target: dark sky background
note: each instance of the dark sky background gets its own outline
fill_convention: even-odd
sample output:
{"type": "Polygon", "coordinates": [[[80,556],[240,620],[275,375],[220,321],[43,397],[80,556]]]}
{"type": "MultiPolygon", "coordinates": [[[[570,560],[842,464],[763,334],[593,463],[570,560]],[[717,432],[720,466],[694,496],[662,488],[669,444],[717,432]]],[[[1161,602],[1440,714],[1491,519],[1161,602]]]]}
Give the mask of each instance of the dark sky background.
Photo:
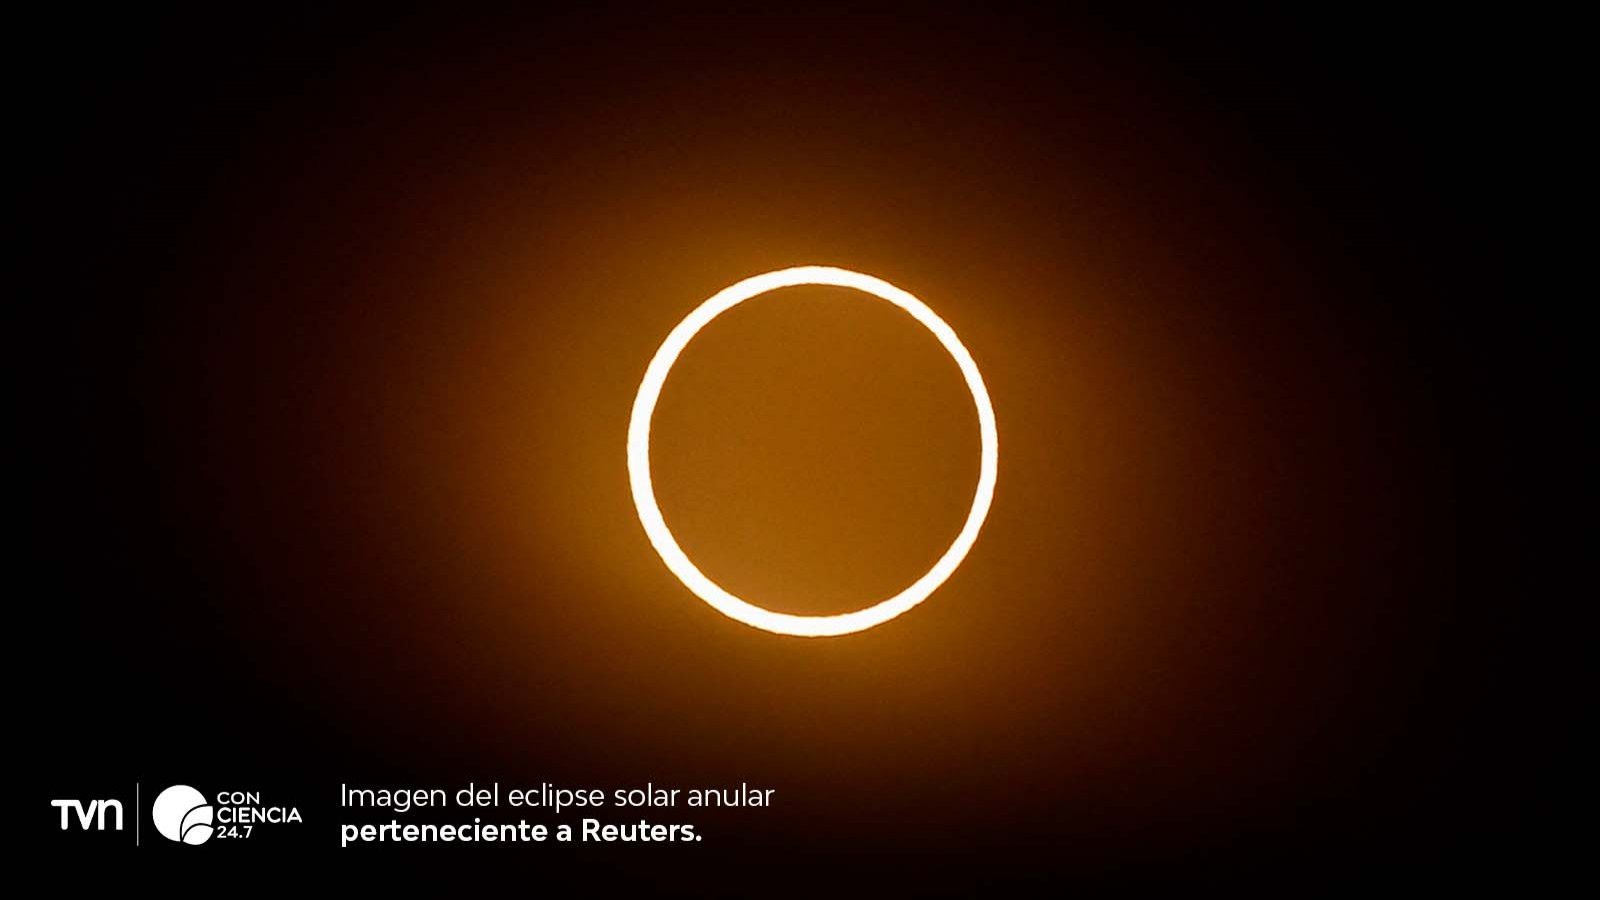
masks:
{"type": "MultiPolygon", "coordinates": [[[[1485,715],[1514,699],[1483,658],[1512,553],[1484,554],[1513,514],[1478,458],[1498,444],[1508,392],[1486,376],[1478,329],[1507,279],[1502,229],[1518,171],[1505,148],[1517,86],[1478,51],[1515,35],[1483,23],[1372,15],[1080,19],[996,11],[668,15],[604,5],[582,13],[484,17],[218,10],[40,24],[37,40],[55,50],[42,122],[66,147],[39,226],[51,271],[22,386],[40,452],[23,569],[49,639],[69,648],[29,691],[42,795],[75,796],[103,784],[260,786],[315,810],[299,834],[260,840],[332,846],[337,784],[763,785],[778,790],[773,810],[660,816],[699,824],[706,841],[688,848],[415,848],[444,857],[770,879],[785,866],[925,890],[1008,879],[1249,870],[1336,874],[1445,866],[1517,832],[1543,801],[1498,751],[1512,740],[1485,715]],[[984,372],[1000,422],[1000,479],[992,514],[968,561],[932,599],[883,627],[844,639],[785,639],[724,619],[678,584],[651,551],[628,500],[624,445],[632,394],[657,343],[698,302],[746,275],[797,264],[839,264],[912,290],[956,329],[984,372]]],[[[845,612],[894,593],[928,567],[959,528],[977,471],[975,418],[954,366],[904,314],[839,291],[797,288],[719,318],[683,355],[657,411],[654,461],[663,509],[691,555],[734,592],[785,612],[845,612]]]]}

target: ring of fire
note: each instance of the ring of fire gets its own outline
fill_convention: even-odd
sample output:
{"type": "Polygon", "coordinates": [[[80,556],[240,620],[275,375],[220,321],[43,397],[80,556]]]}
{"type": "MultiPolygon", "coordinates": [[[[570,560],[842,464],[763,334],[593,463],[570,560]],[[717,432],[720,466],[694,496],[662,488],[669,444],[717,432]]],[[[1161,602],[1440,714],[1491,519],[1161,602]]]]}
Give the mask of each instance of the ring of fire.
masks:
{"type": "Polygon", "coordinates": [[[872,276],[834,267],[802,266],[752,276],[720,291],[692,311],[668,335],[649,363],[633,404],[628,433],[628,469],[635,507],[649,540],[669,570],[695,594],[723,614],[751,626],[775,633],[799,636],[835,636],[861,631],[892,619],[926,599],[955,571],[972,547],[991,506],[998,468],[998,438],[993,408],[978,367],[951,327],[914,295],[872,276]],[[651,421],[664,383],[674,363],[693,337],[714,318],[738,304],[778,288],[804,285],[849,287],[895,304],[932,332],[959,367],[977,408],[981,440],[980,475],[969,513],[959,534],[931,569],[898,594],[869,607],[843,614],[810,616],[773,612],[736,597],[705,576],[683,552],[667,525],[654,496],[650,467],[649,442],[651,421]]]}

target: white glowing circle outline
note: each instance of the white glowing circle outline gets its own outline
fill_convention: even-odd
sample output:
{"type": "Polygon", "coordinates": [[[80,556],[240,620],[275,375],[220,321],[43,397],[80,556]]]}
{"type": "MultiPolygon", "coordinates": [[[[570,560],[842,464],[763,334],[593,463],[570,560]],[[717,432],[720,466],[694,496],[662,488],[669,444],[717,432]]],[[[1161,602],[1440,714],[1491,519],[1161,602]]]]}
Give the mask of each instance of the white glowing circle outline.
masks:
{"type": "Polygon", "coordinates": [[[697,596],[728,617],[766,631],[793,636],[837,636],[865,630],[892,619],[922,602],[947,580],[971,550],[992,503],[998,468],[998,436],[993,408],[978,367],[951,327],[915,296],[876,277],[836,267],[799,266],[752,276],[720,291],[693,310],[668,335],[649,363],[633,404],[628,433],[628,468],[635,508],[649,540],[670,571],[697,596]],[[740,303],[781,287],[817,285],[851,288],[883,299],[906,311],[933,334],[958,365],[975,402],[981,435],[980,475],[970,511],[958,536],[930,570],[901,592],[872,606],[844,614],[812,616],[773,612],[740,599],[716,584],[696,567],[675,540],[657,504],[650,471],[649,436],[652,417],[669,371],[691,339],[713,319],[740,303]]]}

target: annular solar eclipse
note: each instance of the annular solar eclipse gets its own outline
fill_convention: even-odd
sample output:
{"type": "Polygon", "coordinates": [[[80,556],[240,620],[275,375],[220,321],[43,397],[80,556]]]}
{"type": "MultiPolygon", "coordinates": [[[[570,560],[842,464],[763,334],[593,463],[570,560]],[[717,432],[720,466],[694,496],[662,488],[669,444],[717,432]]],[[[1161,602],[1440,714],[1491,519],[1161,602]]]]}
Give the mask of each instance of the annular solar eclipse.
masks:
{"type": "Polygon", "coordinates": [[[649,540],[670,571],[692,592],[726,616],[772,633],[812,637],[851,634],[882,624],[916,606],[937,590],[964,560],[976,540],[992,502],[998,467],[998,438],[994,411],[978,367],[952,328],[917,297],[881,279],[845,269],[820,266],[801,266],[755,275],[723,289],[689,313],[666,337],[647,367],[633,404],[628,434],[628,469],[635,508],[649,540]],[[958,365],[976,406],[981,438],[980,474],[968,515],[957,537],[928,571],[898,594],[861,609],[836,615],[798,615],[775,612],[733,595],[700,571],[676,541],[656,501],[651,475],[649,438],[652,418],[662,389],[674,363],[695,335],[716,317],[739,304],[780,288],[807,285],[846,287],[894,304],[930,330],[958,365]]]}

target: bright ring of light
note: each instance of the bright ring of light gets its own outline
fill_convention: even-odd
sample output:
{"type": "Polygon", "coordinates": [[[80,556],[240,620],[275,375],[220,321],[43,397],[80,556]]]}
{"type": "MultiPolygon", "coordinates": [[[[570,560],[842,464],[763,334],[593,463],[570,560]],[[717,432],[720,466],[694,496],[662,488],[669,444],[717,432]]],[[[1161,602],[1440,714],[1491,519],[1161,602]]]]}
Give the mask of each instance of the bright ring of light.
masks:
{"type": "Polygon", "coordinates": [[[892,619],[926,599],[956,570],[974,543],[991,505],[997,476],[998,440],[993,408],[977,366],[950,326],[913,295],[880,279],[834,267],[803,266],[753,276],[724,289],[697,307],[669,333],[649,364],[633,404],[628,435],[628,466],[634,504],[650,541],[668,568],[694,593],[726,616],[773,633],[801,636],[835,636],[864,630],[892,619]],[[693,564],[673,537],[655,500],[650,469],[649,438],[652,416],[669,371],[690,340],[713,319],[742,302],[778,288],[802,285],[820,285],[853,288],[895,304],[929,329],[958,364],[977,408],[981,439],[981,465],[978,483],[967,519],[955,540],[930,570],[898,594],[872,606],[845,614],[810,616],[777,613],[746,602],[715,584],[693,564]]]}

